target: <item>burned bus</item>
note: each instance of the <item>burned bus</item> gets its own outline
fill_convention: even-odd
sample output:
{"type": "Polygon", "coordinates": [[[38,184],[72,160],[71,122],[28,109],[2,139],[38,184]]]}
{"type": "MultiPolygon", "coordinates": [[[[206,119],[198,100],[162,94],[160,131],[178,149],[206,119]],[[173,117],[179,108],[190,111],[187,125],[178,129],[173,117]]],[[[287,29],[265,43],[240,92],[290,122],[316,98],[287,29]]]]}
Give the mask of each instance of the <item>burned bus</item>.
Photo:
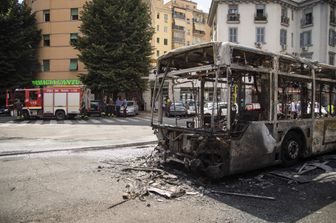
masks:
{"type": "Polygon", "coordinates": [[[191,170],[200,171],[212,178],[220,178],[224,176],[243,172],[276,164],[293,165],[301,158],[334,150],[336,146],[336,120],[335,116],[336,92],[336,68],[331,66],[290,55],[277,54],[231,43],[211,42],[172,50],[158,59],[157,70],[152,99],[152,126],[158,139],[158,148],[164,159],[182,163],[191,170]],[[188,97],[195,101],[195,111],[192,117],[165,117],[165,110],[173,108],[175,102],[183,103],[181,93],[182,86],[186,86],[183,91],[188,90],[188,97]],[[164,97],[164,86],[169,86],[167,98],[172,102],[168,106],[164,97]]]}

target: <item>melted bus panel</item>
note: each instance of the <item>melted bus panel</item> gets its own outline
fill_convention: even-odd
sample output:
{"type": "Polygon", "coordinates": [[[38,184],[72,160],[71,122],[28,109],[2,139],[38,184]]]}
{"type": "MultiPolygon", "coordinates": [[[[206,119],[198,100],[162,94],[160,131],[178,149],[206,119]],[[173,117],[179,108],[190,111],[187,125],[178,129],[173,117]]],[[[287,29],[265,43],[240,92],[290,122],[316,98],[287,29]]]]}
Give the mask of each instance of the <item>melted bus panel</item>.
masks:
{"type": "Polygon", "coordinates": [[[334,118],[335,112],[333,107],[336,103],[335,79],[329,77],[336,69],[332,67],[317,64],[304,59],[285,55],[279,55],[230,43],[208,43],[174,50],[158,59],[158,70],[153,97],[152,125],[158,138],[158,146],[165,160],[173,160],[182,163],[192,170],[204,173],[213,178],[217,178],[258,168],[278,163],[290,165],[296,162],[299,158],[335,149],[335,144],[332,140],[336,133],[334,126],[334,118]],[[328,111],[324,113],[326,101],[328,101],[328,111]],[[175,114],[174,118],[164,116],[171,116],[175,114]]]}

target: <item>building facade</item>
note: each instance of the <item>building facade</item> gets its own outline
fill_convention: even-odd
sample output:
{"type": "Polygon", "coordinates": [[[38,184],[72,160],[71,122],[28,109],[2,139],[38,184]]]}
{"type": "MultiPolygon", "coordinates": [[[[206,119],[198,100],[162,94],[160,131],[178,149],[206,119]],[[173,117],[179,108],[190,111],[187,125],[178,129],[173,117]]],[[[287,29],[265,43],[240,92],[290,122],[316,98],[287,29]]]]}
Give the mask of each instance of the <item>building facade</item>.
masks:
{"type": "Polygon", "coordinates": [[[25,3],[32,8],[32,11],[36,13],[36,16],[38,27],[42,32],[42,40],[39,47],[39,59],[41,66],[41,71],[37,75],[37,80],[78,80],[78,76],[85,71],[84,65],[78,60],[78,56],[79,52],[72,47],[71,43],[75,42],[77,39],[79,31],[80,21],[80,12],[83,6],[86,1],[84,0],[25,0],[25,3]]]}
{"type": "Polygon", "coordinates": [[[184,46],[192,45],[204,42],[207,42],[211,40],[210,35],[210,28],[207,23],[208,14],[198,9],[197,8],[197,3],[192,1],[184,0],[171,0],[166,4],[171,11],[173,19],[172,24],[172,49],[178,48],[184,46]]]}
{"type": "Polygon", "coordinates": [[[211,26],[212,41],[233,42],[274,52],[286,53],[304,57],[324,63],[335,64],[336,42],[336,15],[335,11],[336,5],[336,1],[332,0],[269,0],[265,1],[247,0],[240,0],[236,1],[230,0],[213,0],[210,8],[208,24],[211,26]]]}

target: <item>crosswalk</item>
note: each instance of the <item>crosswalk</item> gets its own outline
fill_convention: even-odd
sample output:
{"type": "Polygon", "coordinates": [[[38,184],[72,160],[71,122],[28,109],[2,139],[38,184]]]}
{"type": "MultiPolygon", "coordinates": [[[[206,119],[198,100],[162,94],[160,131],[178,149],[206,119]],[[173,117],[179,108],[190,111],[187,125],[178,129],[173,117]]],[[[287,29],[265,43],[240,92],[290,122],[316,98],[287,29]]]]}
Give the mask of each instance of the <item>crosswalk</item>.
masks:
{"type": "Polygon", "coordinates": [[[151,121],[151,117],[137,117],[115,118],[109,118],[95,117],[91,117],[87,119],[80,119],[66,120],[58,121],[53,119],[35,120],[25,120],[21,121],[11,120],[4,122],[0,123],[1,128],[2,127],[9,126],[14,124],[23,126],[26,125],[58,125],[63,124],[72,125],[81,124],[102,125],[107,125],[111,124],[120,125],[149,125],[151,121]]]}

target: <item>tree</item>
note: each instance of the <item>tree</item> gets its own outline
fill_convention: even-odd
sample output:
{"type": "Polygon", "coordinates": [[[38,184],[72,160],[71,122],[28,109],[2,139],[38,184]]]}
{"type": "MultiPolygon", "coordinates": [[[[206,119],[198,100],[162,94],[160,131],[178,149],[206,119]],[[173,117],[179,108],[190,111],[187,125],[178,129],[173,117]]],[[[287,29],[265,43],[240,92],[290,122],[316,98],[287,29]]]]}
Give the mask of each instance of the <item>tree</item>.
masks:
{"type": "Polygon", "coordinates": [[[105,91],[114,93],[131,91],[142,91],[145,87],[145,83],[142,77],[148,75],[152,50],[150,42],[154,31],[151,27],[151,20],[148,7],[142,0],[115,0],[111,1],[101,0],[93,0],[88,2],[84,5],[81,17],[82,23],[80,29],[82,34],[79,38],[75,46],[80,52],[79,58],[86,65],[87,73],[81,75],[81,81],[95,92],[105,91]]]}
{"type": "Polygon", "coordinates": [[[3,91],[6,89],[28,86],[39,68],[37,57],[37,51],[38,45],[41,39],[41,32],[38,30],[36,22],[35,15],[31,13],[31,9],[24,5],[17,2],[17,0],[0,0],[0,59],[0,90],[3,91]]]}

